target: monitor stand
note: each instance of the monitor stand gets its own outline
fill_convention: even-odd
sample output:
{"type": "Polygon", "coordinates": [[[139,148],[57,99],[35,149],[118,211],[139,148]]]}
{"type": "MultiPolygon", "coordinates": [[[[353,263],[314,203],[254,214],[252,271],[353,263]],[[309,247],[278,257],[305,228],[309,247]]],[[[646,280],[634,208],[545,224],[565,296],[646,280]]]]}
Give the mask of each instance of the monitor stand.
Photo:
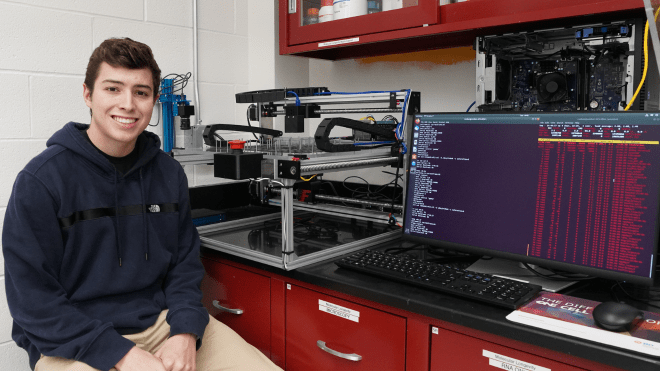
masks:
{"type": "MultiPolygon", "coordinates": [[[[538,285],[542,286],[544,291],[557,292],[577,283],[577,281],[556,281],[543,278],[535,275],[518,262],[499,258],[494,258],[490,259],[480,259],[466,269],[473,271],[486,274],[490,274],[495,276],[538,285]]],[[[535,270],[543,274],[552,274],[552,272],[539,267],[535,266],[535,270]]]]}

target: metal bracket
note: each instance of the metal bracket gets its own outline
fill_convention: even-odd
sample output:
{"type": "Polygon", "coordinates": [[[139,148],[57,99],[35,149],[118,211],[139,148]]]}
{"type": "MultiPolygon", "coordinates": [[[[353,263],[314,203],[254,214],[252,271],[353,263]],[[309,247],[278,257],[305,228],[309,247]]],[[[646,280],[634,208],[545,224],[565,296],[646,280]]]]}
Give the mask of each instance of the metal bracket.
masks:
{"type": "Polygon", "coordinates": [[[296,13],[296,4],[298,0],[289,0],[289,8],[288,13],[291,14],[296,13]]]}
{"type": "Polygon", "coordinates": [[[300,179],[301,172],[300,171],[300,161],[289,161],[283,160],[278,162],[278,177],[284,179],[293,179],[295,180],[300,179]]]}
{"type": "Polygon", "coordinates": [[[397,107],[397,102],[396,93],[392,92],[390,93],[390,97],[389,108],[392,109],[396,109],[397,107]]]}

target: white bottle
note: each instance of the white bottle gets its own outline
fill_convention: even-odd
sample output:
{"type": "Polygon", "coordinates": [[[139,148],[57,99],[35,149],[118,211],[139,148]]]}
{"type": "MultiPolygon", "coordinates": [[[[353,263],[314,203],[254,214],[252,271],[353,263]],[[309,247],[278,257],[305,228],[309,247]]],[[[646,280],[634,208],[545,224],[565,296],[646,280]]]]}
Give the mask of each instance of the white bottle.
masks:
{"type": "Polygon", "coordinates": [[[334,20],[334,13],[333,0],[322,0],[321,7],[319,11],[319,23],[321,23],[334,20]]]}
{"type": "Polygon", "coordinates": [[[399,9],[403,8],[403,0],[383,0],[382,3],[382,11],[386,11],[395,9],[399,9]]]}
{"type": "Polygon", "coordinates": [[[367,14],[368,7],[367,0],[334,0],[334,20],[348,18],[367,14]]]}

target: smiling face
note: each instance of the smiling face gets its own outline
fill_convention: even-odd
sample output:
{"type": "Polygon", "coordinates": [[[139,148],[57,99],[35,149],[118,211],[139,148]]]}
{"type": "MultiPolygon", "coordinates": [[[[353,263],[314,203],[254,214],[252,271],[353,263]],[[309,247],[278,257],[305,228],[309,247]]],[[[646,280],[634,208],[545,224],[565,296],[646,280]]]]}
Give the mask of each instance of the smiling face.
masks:
{"type": "Polygon", "coordinates": [[[88,135],[93,144],[106,154],[116,157],[122,157],[129,154],[133,150],[138,136],[149,124],[157,96],[153,89],[152,74],[149,69],[129,69],[121,67],[114,67],[104,62],[100,66],[94,85],[93,92],[84,83],[84,100],[92,112],[92,117],[88,135]]]}

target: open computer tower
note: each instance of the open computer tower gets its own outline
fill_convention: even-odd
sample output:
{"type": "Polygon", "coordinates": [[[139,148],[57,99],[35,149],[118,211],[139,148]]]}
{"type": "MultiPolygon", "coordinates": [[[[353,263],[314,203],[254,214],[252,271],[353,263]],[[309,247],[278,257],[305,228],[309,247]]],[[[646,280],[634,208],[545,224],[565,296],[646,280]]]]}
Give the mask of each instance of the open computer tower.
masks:
{"type": "MultiPolygon", "coordinates": [[[[617,111],[624,110],[634,93],[641,79],[644,65],[644,19],[632,19],[614,22],[582,25],[578,26],[480,37],[476,41],[477,58],[476,67],[476,105],[479,111],[617,111]]],[[[645,110],[644,103],[651,92],[646,88],[658,89],[650,85],[648,79],[629,110],[645,110]]],[[[648,73],[658,74],[654,65],[648,73]]]]}

